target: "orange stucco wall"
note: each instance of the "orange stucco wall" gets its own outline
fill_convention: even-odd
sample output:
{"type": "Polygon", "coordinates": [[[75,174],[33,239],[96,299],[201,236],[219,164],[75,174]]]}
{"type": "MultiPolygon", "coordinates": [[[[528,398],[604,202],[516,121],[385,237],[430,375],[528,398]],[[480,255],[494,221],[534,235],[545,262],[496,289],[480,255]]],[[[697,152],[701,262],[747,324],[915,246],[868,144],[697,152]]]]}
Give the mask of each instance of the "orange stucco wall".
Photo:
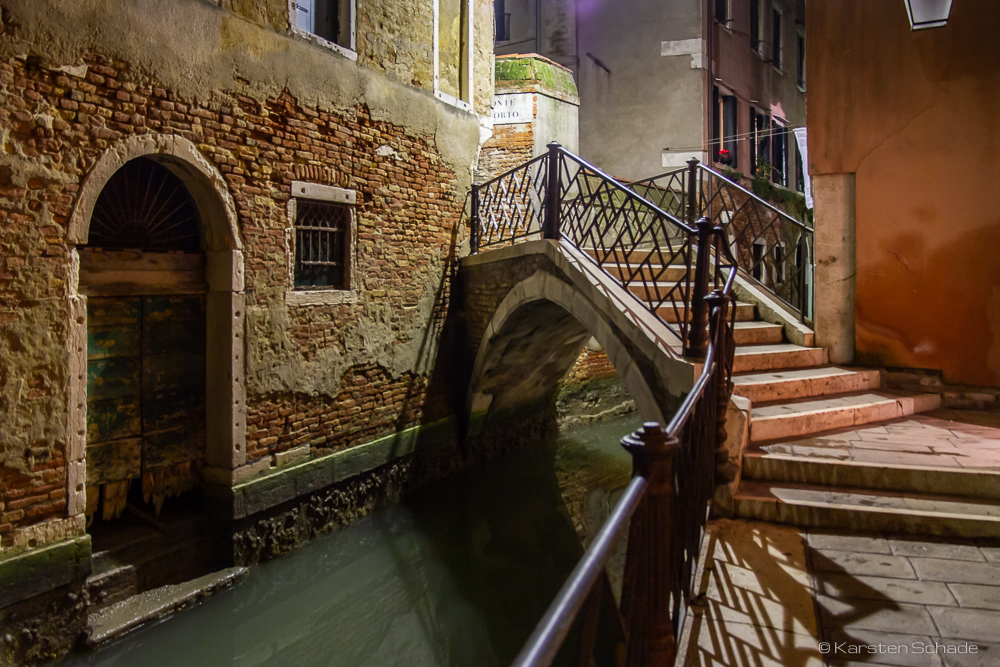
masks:
{"type": "MultiPolygon", "coordinates": [[[[810,169],[813,174],[856,173],[857,284],[856,335],[857,362],[866,364],[942,370],[946,382],[1000,386],[1000,36],[1000,3],[993,0],[955,0],[947,27],[911,33],[902,0],[807,0],[807,117],[810,169]]],[[[822,211],[817,210],[817,225],[822,224],[822,211]]]]}

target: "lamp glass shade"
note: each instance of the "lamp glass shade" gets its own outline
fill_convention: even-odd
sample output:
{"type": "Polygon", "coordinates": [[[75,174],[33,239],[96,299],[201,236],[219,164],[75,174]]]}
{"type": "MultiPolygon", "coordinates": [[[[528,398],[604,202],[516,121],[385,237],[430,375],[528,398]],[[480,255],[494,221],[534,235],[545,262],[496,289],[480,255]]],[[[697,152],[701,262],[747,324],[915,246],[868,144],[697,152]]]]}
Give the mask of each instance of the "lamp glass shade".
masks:
{"type": "Polygon", "coordinates": [[[946,26],[952,4],[952,0],[904,0],[912,30],[917,30],[946,26]]]}

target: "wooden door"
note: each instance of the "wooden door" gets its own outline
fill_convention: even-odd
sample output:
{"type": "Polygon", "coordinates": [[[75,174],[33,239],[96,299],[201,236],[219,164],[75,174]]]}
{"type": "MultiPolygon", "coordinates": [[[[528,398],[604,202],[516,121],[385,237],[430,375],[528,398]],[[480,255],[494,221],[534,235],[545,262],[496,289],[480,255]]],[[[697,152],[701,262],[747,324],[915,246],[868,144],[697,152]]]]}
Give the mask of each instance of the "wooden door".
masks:
{"type": "Polygon", "coordinates": [[[124,507],[131,480],[141,477],[144,500],[153,503],[158,514],[164,499],[190,489],[195,484],[205,451],[205,298],[204,294],[107,297],[88,298],[87,447],[87,514],[92,517],[103,500],[102,515],[105,519],[119,516],[124,507]]]}

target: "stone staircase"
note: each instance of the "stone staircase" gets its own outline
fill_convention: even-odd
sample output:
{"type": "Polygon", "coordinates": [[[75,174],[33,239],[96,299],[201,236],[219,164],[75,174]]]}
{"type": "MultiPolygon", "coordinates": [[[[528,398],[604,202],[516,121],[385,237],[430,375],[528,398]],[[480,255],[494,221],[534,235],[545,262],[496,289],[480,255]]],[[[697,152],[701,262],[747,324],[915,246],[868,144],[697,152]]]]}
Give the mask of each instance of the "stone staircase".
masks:
{"type": "MultiPolygon", "coordinates": [[[[888,453],[881,461],[846,460],[837,439],[876,437],[884,425],[911,426],[905,419],[940,407],[939,394],[917,394],[881,389],[879,370],[846,368],[830,365],[826,349],[814,347],[811,333],[804,335],[804,346],[787,342],[784,325],[765,321],[758,316],[756,303],[736,302],[734,393],[746,408],[749,421],[749,439],[744,445],[741,478],[734,500],[734,513],[740,517],[806,526],[882,532],[972,537],[1000,536],[1000,470],[941,469],[928,459],[915,466],[907,462],[906,452],[888,453]]],[[[665,293],[684,273],[685,267],[672,267],[660,276],[665,282],[632,285],[631,292],[648,302],[652,292],[665,293]]],[[[668,323],[677,323],[676,311],[669,306],[659,309],[660,316],[668,323]]],[[[636,267],[610,269],[613,275],[636,267]]],[[[653,267],[648,275],[659,275],[659,267],[653,267]]]]}

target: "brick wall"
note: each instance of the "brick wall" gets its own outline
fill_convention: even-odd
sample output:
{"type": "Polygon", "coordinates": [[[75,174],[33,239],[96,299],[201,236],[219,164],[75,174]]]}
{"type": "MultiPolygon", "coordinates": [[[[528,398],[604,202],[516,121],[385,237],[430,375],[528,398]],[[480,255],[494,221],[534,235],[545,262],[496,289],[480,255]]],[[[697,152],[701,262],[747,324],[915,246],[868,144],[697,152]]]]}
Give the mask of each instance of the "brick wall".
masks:
{"type": "MultiPolygon", "coordinates": [[[[476,146],[476,121],[422,95],[393,89],[391,96],[357,73],[356,66],[331,53],[310,52],[310,57],[333,60],[334,73],[356,68],[351,76],[368,84],[359,96],[335,103],[291,83],[283,90],[262,75],[198,89],[200,74],[151,69],[140,54],[149,44],[79,48],[76,35],[58,36],[58,55],[18,56],[26,51],[13,46],[0,48],[0,413],[4,414],[5,432],[0,434],[0,547],[9,546],[13,530],[51,518],[66,517],[67,299],[75,273],[66,223],[77,201],[81,183],[104,153],[132,136],[177,135],[195,144],[203,157],[220,173],[235,207],[245,260],[248,459],[255,459],[308,443],[318,455],[446,415],[453,407],[448,382],[430,383],[431,369],[450,302],[450,275],[456,245],[461,240],[461,214],[476,146]],[[286,306],[285,294],[290,288],[286,233],[291,180],[308,180],[357,190],[357,299],[340,305],[286,306]],[[435,132],[454,132],[443,149],[435,132]]],[[[38,27],[51,18],[51,29],[80,8],[59,3],[52,17],[41,17],[30,2],[5,12],[3,30],[12,45],[40,42],[38,27]]],[[[291,38],[273,32],[273,26],[238,26],[257,41],[222,46],[224,56],[242,64],[228,71],[288,67],[281,53],[273,62],[250,47],[291,38]]],[[[390,55],[374,36],[359,40],[362,61],[368,65],[390,55]]],[[[371,5],[359,19],[359,30],[376,12],[389,13],[388,3],[371,5]]],[[[225,10],[189,2],[193,14],[225,10]]],[[[199,67],[196,59],[175,65],[178,69],[199,67]]],[[[423,87],[421,75],[403,83],[423,87]]]]}

